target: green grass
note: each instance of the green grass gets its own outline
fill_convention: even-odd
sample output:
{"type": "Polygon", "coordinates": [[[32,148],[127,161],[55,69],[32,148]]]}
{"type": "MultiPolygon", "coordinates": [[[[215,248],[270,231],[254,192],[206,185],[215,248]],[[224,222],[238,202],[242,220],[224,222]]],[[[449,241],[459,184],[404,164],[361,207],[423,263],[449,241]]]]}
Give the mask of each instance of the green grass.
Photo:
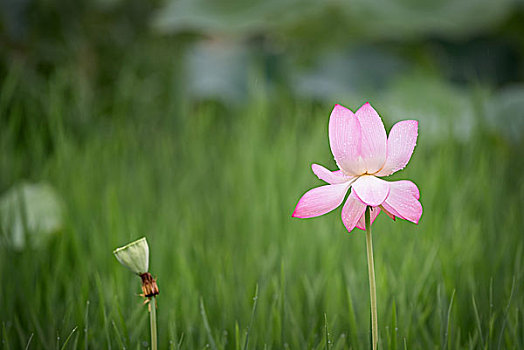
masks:
{"type": "MultiPolygon", "coordinates": [[[[51,75],[50,80],[33,85],[24,81],[26,73],[15,69],[3,80],[0,94],[0,188],[2,192],[21,179],[49,181],[65,200],[67,213],[64,228],[47,246],[16,252],[0,245],[0,337],[4,349],[59,349],[146,348],[149,337],[148,315],[140,297],[140,280],[123,268],[112,255],[113,249],[145,234],[151,250],[150,271],[159,278],[158,319],[160,348],[205,349],[294,349],[367,349],[370,341],[369,300],[364,231],[357,230],[348,235],[340,220],[340,210],[317,219],[301,220],[290,218],[295,204],[303,192],[322,183],[309,171],[312,161],[334,168],[327,137],[327,123],[331,105],[301,101],[284,94],[270,95],[253,82],[249,100],[239,107],[225,107],[215,103],[187,104],[168,74],[141,71],[131,64],[115,74],[115,81],[109,91],[93,91],[68,68],[51,75]]],[[[373,226],[379,315],[381,349],[524,349],[523,246],[522,238],[524,193],[522,147],[478,127],[470,141],[446,139],[431,143],[425,141],[425,125],[421,122],[419,142],[409,166],[393,178],[413,180],[419,185],[424,212],[419,226],[400,220],[393,222],[382,214],[373,226]]],[[[389,116],[387,106],[379,107],[388,128],[402,116],[389,116]]],[[[354,109],[365,101],[340,101],[354,109]]]]}

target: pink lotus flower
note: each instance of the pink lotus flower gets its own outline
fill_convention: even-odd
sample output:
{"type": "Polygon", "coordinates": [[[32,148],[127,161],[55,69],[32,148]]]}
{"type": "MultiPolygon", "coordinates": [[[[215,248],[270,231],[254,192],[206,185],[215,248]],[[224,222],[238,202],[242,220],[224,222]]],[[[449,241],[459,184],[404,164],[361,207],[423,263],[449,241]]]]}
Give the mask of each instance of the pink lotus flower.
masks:
{"type": "Polygon", "coordinates": [[[318,164],[313,164],[312,169],[316,176],[329,184],[309,190],[300,199],[292,216],[300,218],[310,218],[325,214],[339,207],[343,202],[347,192],[351,191],[342,209],[342,220],[349,233],[356,227],[365,230],[364,215],[367,206],[371,207],[371,224],[382,210],[393,219],[397,217],[413,222],[417,224],[422,214],[422,206],[418,200],[420,196],[417,186],[412,181],[386,181],[379,178],[395,173],[404,168],[409,161],[415,147],[418,134],[418,121],[406,120],[393,125],[388,138],[381,117],[367,102],[355,113],[340,105],[336,105],[331,114],[329,124],[329,135],[331,151],[340,170],[331,171],[318,164]]]}

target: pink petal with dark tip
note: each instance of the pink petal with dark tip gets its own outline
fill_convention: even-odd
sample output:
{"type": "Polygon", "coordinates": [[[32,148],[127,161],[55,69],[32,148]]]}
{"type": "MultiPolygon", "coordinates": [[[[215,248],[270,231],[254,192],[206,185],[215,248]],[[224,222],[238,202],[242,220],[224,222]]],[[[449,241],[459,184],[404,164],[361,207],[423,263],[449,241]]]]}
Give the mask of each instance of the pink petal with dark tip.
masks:
{"type": "Polygon", "coordinates": [[[395,217],[396,219],[395,215],[394,215],[383,208],[383,206],[380,206],[380,209],[390,218],[395,221],[395,217]]]}

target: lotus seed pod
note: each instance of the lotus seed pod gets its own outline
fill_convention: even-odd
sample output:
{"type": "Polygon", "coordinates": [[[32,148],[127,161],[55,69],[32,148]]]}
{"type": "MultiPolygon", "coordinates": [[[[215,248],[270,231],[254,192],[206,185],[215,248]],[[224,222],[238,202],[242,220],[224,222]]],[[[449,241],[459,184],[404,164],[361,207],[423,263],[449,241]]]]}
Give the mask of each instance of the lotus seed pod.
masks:
{"type": "Polygon", "coordinates": [[[149,262],[149,248],[145,237],[116,249],[113,253],[120,263],[129,269],[135,274],[140,275],[148,272],[149,262]]]}

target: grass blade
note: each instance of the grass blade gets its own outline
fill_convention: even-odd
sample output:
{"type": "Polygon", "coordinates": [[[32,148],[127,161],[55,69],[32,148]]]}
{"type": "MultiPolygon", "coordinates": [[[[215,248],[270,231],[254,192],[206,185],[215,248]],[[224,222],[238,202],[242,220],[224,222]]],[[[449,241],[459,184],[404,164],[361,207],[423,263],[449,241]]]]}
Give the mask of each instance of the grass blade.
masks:
{"type": "Polygon", "coordinates": [[[70,340],[73,335],[76,331],[78,327],[79,326],[75,326],[70,333],[63,344],[60,348],[62,350],[63,350],[67,347],[66,346],[70,340]]]}
{"type": "Polygon", "coordinates": [[[501,345],[503,336],[505,329],[508,317],[508,315],[511,303],[513,298],[515,286],[515,276],[514,276],[512,281],[512,285],[508,302],[504,313],[503,322],[499,336],[497,348],[497,350],[499,350],[501,345]]]}
{"type": "Polygon", "coordinates": [[[448,345],[449,333],[451,332],[451,328],[450,321],[452,308],[454,300],[455,293],[454,289],[451,296],[450,302],[447,313],[446,322],[445,328],[444,341],[442,345],[442,349],[445,349],[448,345]]]}
{"type": "Polygon", "coordinates": [[[255,295],[253,299],[253,304],[250,322],[249,326],[246,332],[246,337],[244,345],[243,350],[247,350],[248,349],[249,335],[254,322],[257,304],[258,299],[258,295],[259,287],[257,282],[256,286],[255,295]]]}
{"type": "Polygon", "coordinates": [[[214,350],[218,350],[211,330],[209,324],[204,305],[203,300],[204,299],[200,298],[200,310],[206,332],[207,333],[211,348],[214,350]]]}
{"type": "Polygon", "coordinates": [[[25,347],[25,350],[28,350],[31,343],[32,339],[34,335],[34,333],[31,333],[30,337],[29,338],[25,347]]]}
{"type": "Polygon", "coordinates": [[[89,322],[89,308],[90,302],[91,301],[87,300],[85,310],[85,317],[84,336],[84,349],[87,350],[88,350],[88,340],[89,322]]]}
{"type": "Polygon", "coordinates": [[[328,328],[327,318],[327,314],[325,313],[324,312],[324,317],[325,325],[324,323],[325,339],[325,349],[328,350],[330,349],[330,344],[328,328]]]}
{"type": "Polygon", "coordinates": [[[481,340],[482,348],[485,349],[485,344],[484,339],[482,333],[481,321],[479,315],[477,306],[476,301],[474,295],[472,295],[472,300],[475,316],[475,318],[480,339],[481,340]]]}

